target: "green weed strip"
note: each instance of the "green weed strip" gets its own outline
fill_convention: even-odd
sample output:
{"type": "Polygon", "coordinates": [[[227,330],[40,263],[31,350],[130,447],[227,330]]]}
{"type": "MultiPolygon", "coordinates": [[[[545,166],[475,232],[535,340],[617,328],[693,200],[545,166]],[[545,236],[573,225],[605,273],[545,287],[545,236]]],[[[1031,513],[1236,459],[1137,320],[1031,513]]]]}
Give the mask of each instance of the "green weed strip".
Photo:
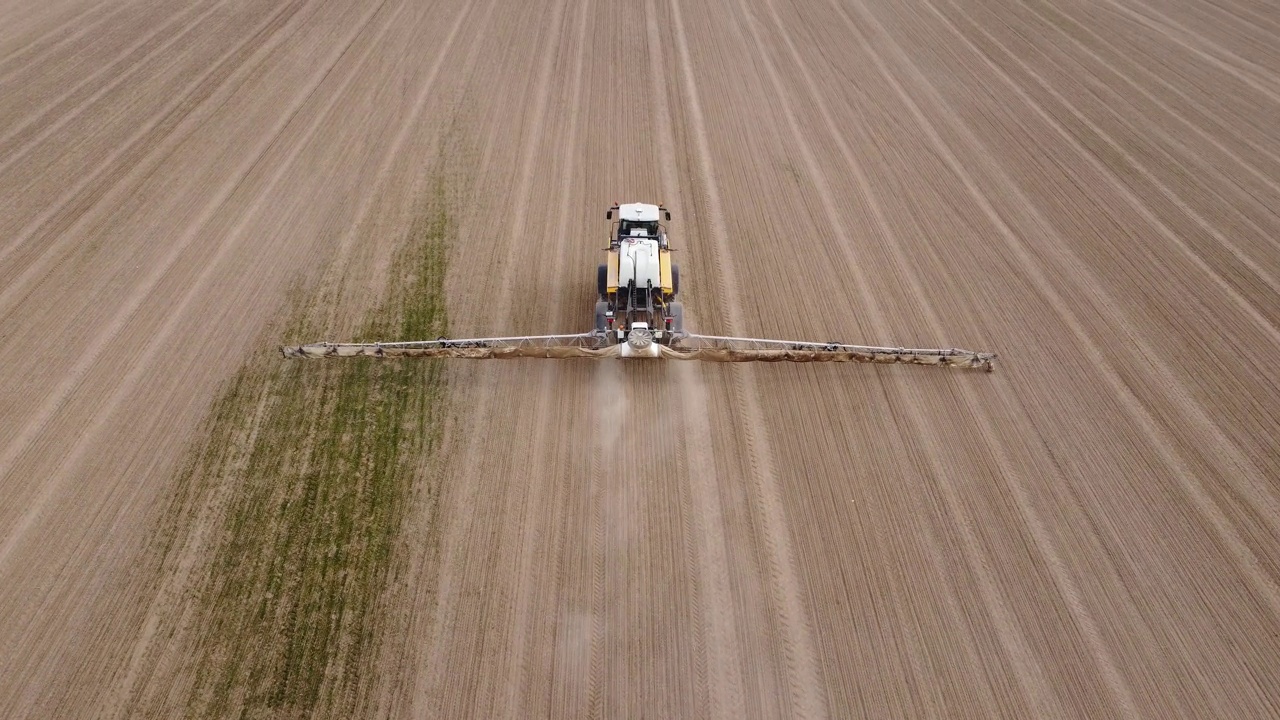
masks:
{"type": "MultiPolygon", "coordinates": [[[[250,360],[229,385],[212,412],[206,443],[193,457],[179,481],[178,514],[188,513],[201,488],[225,488],[223,526],[213,535],[214,559],[198,582],[190,713],[221,716],[354,715],[366,697],[384,628],[379,603],[391,572],[396,538],[411,497],[415,473],[437,449],[442,431],[444,390],[440,361],[301,363],[281,362],[273,347],[250,360]]],[[[365,337],[436,337],[448,333],[443,288],[448,243],[454,230],[440,189],[411,229],[409,240],[394,262],[388,295],[360,333],[365,337]]],[[[306,337],[311,320],[305,310],[297,313],[285,335],[306,337]]],[[[303,308],[322,306],[323,297],[314,297],[303,308]]]]}

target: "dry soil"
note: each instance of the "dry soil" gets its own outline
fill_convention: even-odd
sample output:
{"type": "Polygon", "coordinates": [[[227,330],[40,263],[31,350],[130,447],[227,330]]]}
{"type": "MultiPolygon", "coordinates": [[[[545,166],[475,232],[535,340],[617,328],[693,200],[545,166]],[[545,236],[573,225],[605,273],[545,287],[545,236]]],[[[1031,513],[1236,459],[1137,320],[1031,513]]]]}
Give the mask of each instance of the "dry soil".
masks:
{"type": "MultiPolygon", "coordinates": [[[[1266,0],[635,0],[457,0],[357,2],[312,0],[0,0],[0,717],[322,713],[422,717],[1277,717],[1280,706],[1280,335],[1280,9],[1266,0]],[[849,365],[747,366],[528,360],[445,364],[440,434],[394,527],[396,552],[376,592],[379,632],[347,700],[302,706],[243,693],[209,706],[189,688],[222,654],[187,663],[217,629],[199,624],[216,548],[239,478],[232,472],[192,510],[172,512],[229,381],[277,341],[339,339],[373,310],[432,183],[450,185],[446,305],[453,335],[570,333],[589,323],[608,204],[659,200],[671,208],[690,328],[703,333],[998,351],[996,373],[849,365]],[[290,312],[311,313],[332,337],[283,337],[290,312]]],[[[265,636],[232,647],[234,656],[298,638],[265,636]]]]}

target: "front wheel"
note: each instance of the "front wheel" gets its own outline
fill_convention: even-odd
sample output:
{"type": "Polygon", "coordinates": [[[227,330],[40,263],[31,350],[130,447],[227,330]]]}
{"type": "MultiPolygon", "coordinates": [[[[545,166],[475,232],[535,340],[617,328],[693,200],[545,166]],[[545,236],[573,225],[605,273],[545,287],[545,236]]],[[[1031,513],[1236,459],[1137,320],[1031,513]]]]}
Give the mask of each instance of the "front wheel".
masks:
{"type": "Polygon", "coordinates": [[[598,301],[595,306],[595,331],[604,332],[607,328],[606,314],[608,310],[608,303],[605,301],[598,301]]]}
{"type": "Polygon", "coordinates": [[[672,320],[672,331],[675,333],[683,333],[683,305],[679,302],[672,302],[669,307],[670,313],[672,320]]]}

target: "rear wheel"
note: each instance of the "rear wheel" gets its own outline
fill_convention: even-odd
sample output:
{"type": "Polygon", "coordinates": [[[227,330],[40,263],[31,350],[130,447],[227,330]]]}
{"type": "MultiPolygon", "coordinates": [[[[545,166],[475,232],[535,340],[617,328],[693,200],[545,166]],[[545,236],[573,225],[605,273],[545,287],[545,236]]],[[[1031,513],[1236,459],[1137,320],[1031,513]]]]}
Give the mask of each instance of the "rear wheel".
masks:
{"type": "Polygon", "coordinates": [[[683,305],[679,302],[672,302],[669,307],[672,320],[672,331],[675,333],[683,333],[683,305]]]}
{"type": "Polygon", "coordinates": [[[595,306],[595,330],[603,332],[607,329],[607,325],[606,314],[608,310],[608,303],[605,301],[598,301],[595,306]]]}
{"type": "Polygon", "coordinates": [[[675,295],[679,294],[680,290],[680,269],[678,265],[672,265],[672,294],[675,295]]]}
{"type": "Polygon", "coordinates": [[[598,267],[598,272],[597,287],[598,297],[602,299],[607,296],[607,291],[608,269],[606,264],[600,264],[598,267]]]}

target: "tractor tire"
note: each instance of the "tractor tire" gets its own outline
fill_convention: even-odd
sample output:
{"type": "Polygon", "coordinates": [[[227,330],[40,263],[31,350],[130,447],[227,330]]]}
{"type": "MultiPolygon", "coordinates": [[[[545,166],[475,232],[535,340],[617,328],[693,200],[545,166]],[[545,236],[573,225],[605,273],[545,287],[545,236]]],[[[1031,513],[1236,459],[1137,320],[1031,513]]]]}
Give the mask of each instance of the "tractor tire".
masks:
{"type": "Polygon", "coordinates": [[[678,295],[680,291],[680,269],[678,265],[673,265],[671,269],[672,271],[672,295],[678,295]]]}
{"type": "Polygon", "coordinates": [[[672,330],[675,334],[684,332],[683,319],[683,306],[681,302],[672,302],[669,307],[671,316],[673,320],[672,325],[672,330]]]}
{"type": "Polygon", "coordinates": [[[594,326],[596,331],[604,332],[607,328],[606,321],[606,314],[608,310],[608,303],[605,301],[598,301],[595,306],[595,322],[594,326]]]}
{"type": "Polygon", "coordinates": [[[608,269],[607,264],[600,264],[598,267],[597,289],[599,298],[604,299],[607,295],[608,269]]]}

